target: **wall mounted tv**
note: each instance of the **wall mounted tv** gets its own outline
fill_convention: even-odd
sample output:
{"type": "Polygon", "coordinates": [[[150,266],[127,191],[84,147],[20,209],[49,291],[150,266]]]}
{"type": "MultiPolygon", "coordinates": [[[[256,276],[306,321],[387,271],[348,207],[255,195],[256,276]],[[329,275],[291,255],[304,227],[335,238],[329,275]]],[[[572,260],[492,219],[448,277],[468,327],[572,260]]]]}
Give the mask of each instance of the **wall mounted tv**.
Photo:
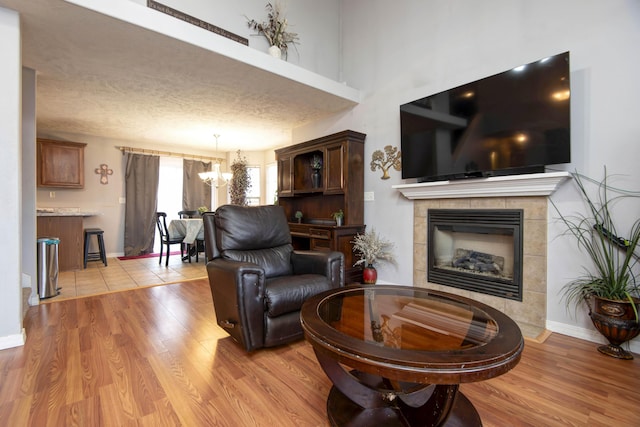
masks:
{"type": "Polygon", "coordinates": [[[546,165],[570,163],[570,92],[569,51],[528,64],[408,103],[400,106],[402,166],[402,179],[417,178],[418,182],[543,172],[546,165]]]}

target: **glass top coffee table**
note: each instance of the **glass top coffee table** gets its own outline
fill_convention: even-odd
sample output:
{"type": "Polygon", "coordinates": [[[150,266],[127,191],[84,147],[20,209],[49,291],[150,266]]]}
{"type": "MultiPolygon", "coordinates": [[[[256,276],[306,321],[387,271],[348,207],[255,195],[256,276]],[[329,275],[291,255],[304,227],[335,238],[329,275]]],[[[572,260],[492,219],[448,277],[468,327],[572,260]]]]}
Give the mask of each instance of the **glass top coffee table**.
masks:
{"type": "Polygon", "coordinates": [[[414,287],[383,285],[365,285],[347,287],[325,292],[308,299],[302,307],[301,320],[306,338],[312,345],[320,364],[333,383],[327,402],[327,415],[333,426],[377,426],[459,426],[482,425],[479,415],[469,400],[458,390],[459,384],[484,380],[506,373],[519,362],[524,343],[520,329],[513,320],[499,311],[477,301],[447,293],[414,287]]]}

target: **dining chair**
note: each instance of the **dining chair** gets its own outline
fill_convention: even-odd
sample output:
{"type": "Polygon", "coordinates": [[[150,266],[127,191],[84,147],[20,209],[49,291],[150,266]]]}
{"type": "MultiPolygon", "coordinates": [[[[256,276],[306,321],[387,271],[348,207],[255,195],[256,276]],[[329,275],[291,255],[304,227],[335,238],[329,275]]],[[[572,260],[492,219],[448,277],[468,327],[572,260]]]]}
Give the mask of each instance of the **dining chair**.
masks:
{"type": "Polygon", "coordinates": [[[183,210],[178,212],[178,215],[180,219],[200,218],[200,215],[197,210],[183,210]]]}
{"type": "MultiPolygon", "coordinates": [[[[172,244],[180,244],[181,258],[184,256],[184,252],[183,237],[177,238],[171,238],[168,229],[166,221],[166,212],[156,212],[156,219],[157,227],[161,237],[161,244],[160,251],[159,264],[161,264],[162,257],[163,253],[163,246],[166,245],[166,249],[167,251],[165,265],[168,266],[170,253],[170,248],[172,244]]],[[[189,262],[191,262],[191,258],[189,256],[189,262]]]]}

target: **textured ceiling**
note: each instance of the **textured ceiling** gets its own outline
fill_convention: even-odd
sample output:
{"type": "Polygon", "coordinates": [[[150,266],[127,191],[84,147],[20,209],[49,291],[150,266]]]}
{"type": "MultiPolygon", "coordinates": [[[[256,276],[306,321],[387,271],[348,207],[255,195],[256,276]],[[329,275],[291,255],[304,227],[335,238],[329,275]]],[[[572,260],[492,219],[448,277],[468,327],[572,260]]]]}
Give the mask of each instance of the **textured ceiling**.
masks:
{"type": "Polygon", "coordinates": [[[213,134],[220,134],[219,147],[222,152],[240,148],[248,151],[265,149],[289,144],[293,128],[354,106],[353,101],[194,45],[58,0],[0,0],[0,5],[21,13],[23,66],[37,70],[37,134],[50,136],[62,132],[139,142],[210,148],[215,144],[213,134]]]}

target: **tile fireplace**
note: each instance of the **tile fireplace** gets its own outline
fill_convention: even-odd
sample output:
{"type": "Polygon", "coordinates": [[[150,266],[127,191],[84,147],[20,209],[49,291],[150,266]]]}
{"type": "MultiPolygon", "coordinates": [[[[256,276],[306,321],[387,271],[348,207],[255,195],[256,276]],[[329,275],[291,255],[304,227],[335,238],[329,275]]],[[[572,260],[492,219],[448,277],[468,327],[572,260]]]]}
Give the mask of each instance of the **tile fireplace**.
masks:
{"type": "MultiPolygon", "coordinates": [[[[515,320],[525,337],[536,338],[545,332],[547,296],[547,223],[548,197],[563,182],[568,178],[569,174],[562,172],[489,178],[473,180],[399,185],[393,187],[414,202],[413,235],[413,286],[435,289],[471,298],[487,304],[505,313],[515,320]],[[486,294],[472,289],[465,289],[438,283],[429,274],[429,256],[436,263],[448,263],[447,256],[435,249],[429,250],[429,240],[435,237],[429,233],[429,211],[450,210],[477,212],[491,217],[491,212],[506,211],[521,211],[521,229],[513,231],[515,240],[521,232],[521,299],[486,294]]],[[[510,236],[503,236],[486,246],[475,246],[476,252],[504,258],[504,266],[512,263],[505,251],[506,246],[515,246],[510,236]],[[499,244],[502,239],[502,250],[499,244]]],[[[467,235],[461,241],[459,246],[466,246],[467,235]]],[[[518,269],[514,266],[514,278],[518,269]]],[[[447,230],[440,230],[445,233],[452,233],[447,230]]]]}

